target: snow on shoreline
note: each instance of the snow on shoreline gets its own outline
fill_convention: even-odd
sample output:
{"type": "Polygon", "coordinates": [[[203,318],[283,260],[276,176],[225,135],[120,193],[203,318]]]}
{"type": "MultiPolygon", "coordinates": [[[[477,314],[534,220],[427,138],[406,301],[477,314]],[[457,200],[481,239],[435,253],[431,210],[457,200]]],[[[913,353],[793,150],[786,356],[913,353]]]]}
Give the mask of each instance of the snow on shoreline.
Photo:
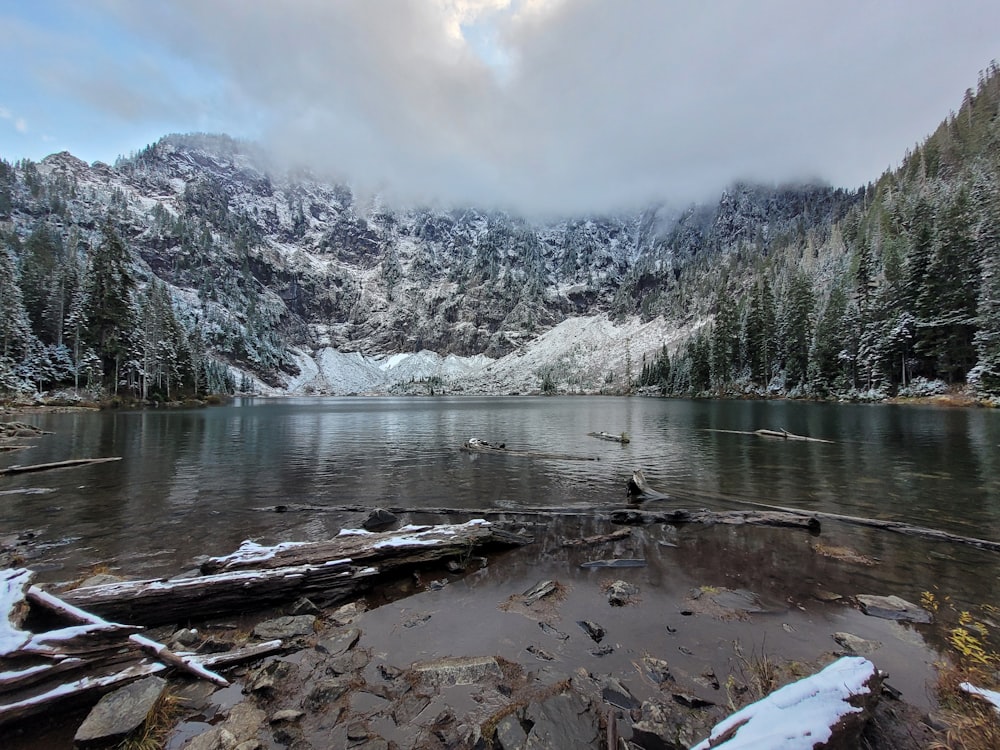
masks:
{"type": "Polygon", "coordinates": [[[544,373],[551,372],[559,391],[573,393],[599,392],[602,387],[622,384],[629,364],[633,379],[640,375],[644,357],[651,362],[665,345],[671,351],[699,325],[699,321],[682,330],[660,318],[647,322],[634,318],[618,323],[602,315],[569,318],[512,353],[495,360],[481,354],[469,357],[445,356],[426,350],[380,356],[367,356],[358,352],[346,353],[329,346],[313,351],[293,350],[293,356],[300,373],[286,380],[284,388],[270,388],[260,383],[261,394],[270,395],[324,395],[383,394],[405,391],[410,384],[432,382],[445,392],[495,395],[538,391],[544,373]]]}

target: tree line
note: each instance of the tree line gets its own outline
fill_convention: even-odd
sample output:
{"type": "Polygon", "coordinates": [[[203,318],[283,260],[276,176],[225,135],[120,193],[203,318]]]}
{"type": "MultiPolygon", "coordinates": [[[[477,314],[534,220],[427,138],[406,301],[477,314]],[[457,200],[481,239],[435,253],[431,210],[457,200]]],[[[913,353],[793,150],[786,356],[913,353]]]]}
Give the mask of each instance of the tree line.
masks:
{"type": "Polygon", "coordinates": [[[183,326],[178,317],[166,285],[153,275],[144,285],[136,278],[130,254],[110,214],[101,226],[100,241],[92,248],[75,227],[64,236],[42,220],[23,242],[13,231],[0,234],[0,391],[44,390],[59,387],[98,389],[107,394],[123,394],[144,399],[175,399],[181,396],[233,392],[236,385],[228,367],[208,355],[204,330],[198,318],[183,326]]]}
{"type": "Polygon", "coordinates": [[[836,223],[824,248],[814,252],[804,246],[753,258],[753,271],[723,275],[715,294],[710,325],[703,326],[671,357],[665,350],[644,365],[638,384],[659,387],[666,393],[786,393],[825,397],[881,397],[964,384],[984,394],[1000,394],[1000,117],[1000,69],[995,62],[980,77],[977,92],[967,91],[959,111],[950,115],[930,137],[907,154],[901,165],[864,190],[864,198],[836,223]],[[839,259],[833,271],[812,261],[815,255],[839,259]]]}

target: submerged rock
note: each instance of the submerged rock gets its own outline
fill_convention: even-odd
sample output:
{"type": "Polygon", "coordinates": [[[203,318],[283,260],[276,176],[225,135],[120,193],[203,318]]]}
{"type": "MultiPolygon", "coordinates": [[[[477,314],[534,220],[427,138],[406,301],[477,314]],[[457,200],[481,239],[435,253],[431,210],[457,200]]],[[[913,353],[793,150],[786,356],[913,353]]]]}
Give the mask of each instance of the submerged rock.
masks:
{"type": "Polygon", "coordinates": [[[833,634],[833,639],[847,651],[851,655],[866,655],[872,653],[882,646],[880,642],[865,639],[846,632],[838,632],[833,634]]]}
{"type": "Polygon", "coordinates": [[[611,606],[624,606],[635,602],[635,598],[639,595],[639,587],[621,580],[618,580],[611,583],[607,589],[607,597],[608,601],[611,606]]]}
{"type": "Polygon", "coordinates": [[[364,529],[370,531],[384,531],[398,522],[398,517],[390,511],[380,508],[376,508],[371,511],[361,524],[364,529]]]}
{"type": "Polygon", "coordinates": [[[861,595],[855,596],[864,614],[884,619],[915,622],[920,623],[929,623],[932,618],[928,611],[897,596],[861,595]]]}
{"type": "Polygon", "coordinates": [[[437,686],[471,684],[481,682],[487,679],[500,679],[502,675],[499,663],[494,657],[488,656],[481,657],[450,657],[427,662],[419,662],[412,665],[411,670],[425,683],[437,686]]]}
{"type": "Polygon", "coordinates": [[[577,622],[577,623],[592,640],[597,643],[600,643],[606,633],[603,627],[593,621],[582,620],[577,622]]]}

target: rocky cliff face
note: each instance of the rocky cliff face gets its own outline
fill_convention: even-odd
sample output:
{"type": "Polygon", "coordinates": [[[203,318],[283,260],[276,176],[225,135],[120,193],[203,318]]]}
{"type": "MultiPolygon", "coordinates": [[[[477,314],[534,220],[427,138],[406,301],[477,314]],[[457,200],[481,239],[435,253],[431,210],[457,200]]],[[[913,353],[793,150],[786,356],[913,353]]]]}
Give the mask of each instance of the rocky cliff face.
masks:
{"type": "Polygon", "coordinates": [[[466,208],[396,208],[304,172],[282,169],[251,145],[220,136],[170,136],[114,166],[85,163],[66,153],[9,167],[7,222],[24,239],[42,222],[67,242],[93,243],[104,218],[111,215],[134,256],[143,281],[155,276],[166,282],[185,319],[205,324],[210,346],[217,356],[276,381],[301,369],[291,351],[316,353],[327,347],[372,357],[427,350],[445,355],[502,357],[518,350],[567,319],[610,313],[620,318],[664,316],[667,325],[688,323],[706,307],[696,294],[678,302],[678,284],[723,253],[764,253],[778,236],[831,222],[850,198],[827,188],[770,189],[741,185],[724,194],[716,206],[693,207],[679,214],[657,206],[629,215],[530,221],[501,212],[466,208]]]}

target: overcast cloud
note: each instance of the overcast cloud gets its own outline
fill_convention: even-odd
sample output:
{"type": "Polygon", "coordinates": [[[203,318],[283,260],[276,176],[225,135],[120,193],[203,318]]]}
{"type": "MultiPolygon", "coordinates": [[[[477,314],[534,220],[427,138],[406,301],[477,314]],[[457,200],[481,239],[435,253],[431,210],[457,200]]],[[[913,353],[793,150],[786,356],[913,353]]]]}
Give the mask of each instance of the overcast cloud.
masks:
{"type": "Polygon", "coordinates": [[[780,182],[812,178],[851,188],[875,179],[960,104],[965,87],[975,87],[977,73],[1000,55],[1000,2],[805,2],[801,0],[685,2],[654,0],[301,0],[295,2],[176,0],[161,3],[107,0],[103,7],[151,50],[165,50],[169,56],[144,56],[126,73],[108,74],[104,56],[98,85],[66,85],[121,117],[139,117],[146,110],[190,111],[192,125],[215,121],[235,132],[254,132],[283,157],[403,200],[499,205],[525,211],[583,211],[633,207],[658,198],[681,204],[711,195],[738,178],[780,182]],[[174,72],[149,66],[181,66],[213,83],[212,95],[195,100],[174,72]],[[168,80],[140,92],[133,74],[138,67],[145,81],[168,80]]]}

